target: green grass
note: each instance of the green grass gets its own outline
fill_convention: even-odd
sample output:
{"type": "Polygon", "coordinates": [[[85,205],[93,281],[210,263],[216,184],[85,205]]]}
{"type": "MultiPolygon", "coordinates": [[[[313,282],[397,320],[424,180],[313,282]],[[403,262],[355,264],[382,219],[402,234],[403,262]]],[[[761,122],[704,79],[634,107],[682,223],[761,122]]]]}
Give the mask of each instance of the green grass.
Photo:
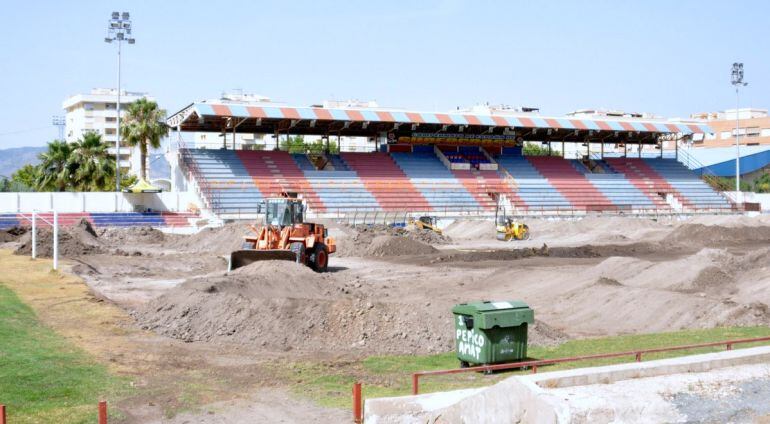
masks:
{"type": "MultiPolygon", "coordinates": [[[[344,366],[303,363],[294,365],[288,370],[295,382],[295,393],[307,397],[325,406],[350,408],[350,392],[353,382],[362,381],[364,397],[400,396],[411,394],[411,374],[416,371],[458,368],[458,362],[453,351],[435,355],[421,355],[374,356],[344,366]]],[[[770,327],[730,327],[698,330],[687,330],[675,332],[574,340],[552,347],[530,347],[528,353],[531,359],[548,359],[703,343],[733,339],[770,336],[770,327]]],[[[530,371],[509,371],[487,376],[479,373],[466,373],[436,376],[425,376],[420,379],[420,393],[489,385],[509,376],[530,371]]],[[[633,355],[629,357],[564,363],[539,368],[539,372],[621,363],[633,361],[633,355]]],[[[643,361],[724,350],[724,347],[685,350],[645,355],[643,361]]],[[[735,349],[752,346],[752,344],[736,345],[735,349]]]]}
{"type": "Polygon", "coordinates": [[[97,402],[102,399],[111,399],[120,392],[127,392],[127,381],[109,374],[106,367],[95,363],[83,352],[39,322],[34,312],[19,299],[13,291],[0,284],[0,403],[6,404],[9,423],[93,423],[96,418],[97,402]]]}

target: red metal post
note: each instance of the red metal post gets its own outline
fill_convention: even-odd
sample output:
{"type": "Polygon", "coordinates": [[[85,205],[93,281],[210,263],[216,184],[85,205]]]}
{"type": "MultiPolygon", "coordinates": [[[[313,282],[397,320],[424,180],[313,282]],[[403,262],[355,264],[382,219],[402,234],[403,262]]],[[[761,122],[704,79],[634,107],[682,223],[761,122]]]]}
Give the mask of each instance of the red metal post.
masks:
{"type": "Polygon", "coordinates": [[[419,391],[419,374],[417,373],[413,373],[412,376],[412,393],[413,395],[417,395],[419,391]]]}
{"type": "Polygon", "coordinates": [[[355,382],[353,386],[353,413],[354,423],[359,424],[363,423],[362,408],[362,401],[361,382],[355,382]]]}
{"type": "Polygon", "coordinates": [[[99,401],[98,406],[98,424],[107,424],[107,402],[105,401],[99,401]]]}
{"type": "Polygon", "coordinates": [[[0,404],[0,424],[6,424],[6,409],[5,405],[0,404]]]}
{"type": "Polygon", "coordinates": [[[731,343],[727,343],[726,346],[726,350],[732,350],[733,346],[733,344],[731,343]]]}
{"type": "Polygon", "coordinates": [[[532,371],[533,375],[535,373],[537,373],[537,366],[536,364],[532,366],[532,371]]]}
{"type": "Polygon", "coordinates": [[[641,362],[642,358],[642,352],[637,352],[635,358],[636,358],[636,362],[641,362]]]}

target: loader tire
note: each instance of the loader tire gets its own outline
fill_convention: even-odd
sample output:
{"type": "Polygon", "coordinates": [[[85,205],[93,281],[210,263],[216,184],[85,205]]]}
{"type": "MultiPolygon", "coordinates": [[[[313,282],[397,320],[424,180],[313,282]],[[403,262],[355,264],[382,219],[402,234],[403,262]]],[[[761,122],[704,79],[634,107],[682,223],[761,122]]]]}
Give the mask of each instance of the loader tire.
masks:
{"type": "Polygon", "coordinates": [[[321,243],[316,243],[313,250],[308,259],[308,262],[312,269],[317,272],[326,272],[328,268],[328,249],[325,244],[321,243]]]}

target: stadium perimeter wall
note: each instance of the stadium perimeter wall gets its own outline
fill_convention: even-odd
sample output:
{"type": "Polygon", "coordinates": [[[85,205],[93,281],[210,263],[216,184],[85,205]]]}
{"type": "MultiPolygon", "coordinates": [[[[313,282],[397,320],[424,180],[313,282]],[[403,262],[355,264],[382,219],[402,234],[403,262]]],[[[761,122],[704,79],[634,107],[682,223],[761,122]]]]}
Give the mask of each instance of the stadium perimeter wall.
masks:
{"type": "MultiPolygon", "coordinates": [[[[743,201],[748,202],[755,203],[759,203],[760,207],[763,212],[770,212],[770,193],[760,193],[746,192],[742,194],[743,201]]],[[[730,199],[736,199],[736,192],[724,192],[730,199]]]]}
{"type": "Polygon", "coordinates": [[[33,210],[48,211],[55,210],[62,213],[77,212],[126,212],[143,211],[149,208],[155,211],[182,212],[188,211],[192,205],[201,209],[199,197],[193,192],[130,193],[108,192],[47,192],[43,193],[21,192],[13,192],[11,193],[0,193],[0,213],[13,213],[28,212],[33,210]]]}

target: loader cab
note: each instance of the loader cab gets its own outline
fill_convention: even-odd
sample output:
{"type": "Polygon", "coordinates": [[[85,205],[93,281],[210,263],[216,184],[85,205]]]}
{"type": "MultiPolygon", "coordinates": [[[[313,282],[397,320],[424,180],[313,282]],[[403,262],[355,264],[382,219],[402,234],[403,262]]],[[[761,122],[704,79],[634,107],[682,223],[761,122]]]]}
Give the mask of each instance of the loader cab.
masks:
{"type": "Polygon", "coordinates": [[[265,224],[275,226],[284,227],[304,222],[304,205],[300,199],[288,198],[270,198],[265,200],[263,208],[261,208],[265,214],[265,224]]]}

